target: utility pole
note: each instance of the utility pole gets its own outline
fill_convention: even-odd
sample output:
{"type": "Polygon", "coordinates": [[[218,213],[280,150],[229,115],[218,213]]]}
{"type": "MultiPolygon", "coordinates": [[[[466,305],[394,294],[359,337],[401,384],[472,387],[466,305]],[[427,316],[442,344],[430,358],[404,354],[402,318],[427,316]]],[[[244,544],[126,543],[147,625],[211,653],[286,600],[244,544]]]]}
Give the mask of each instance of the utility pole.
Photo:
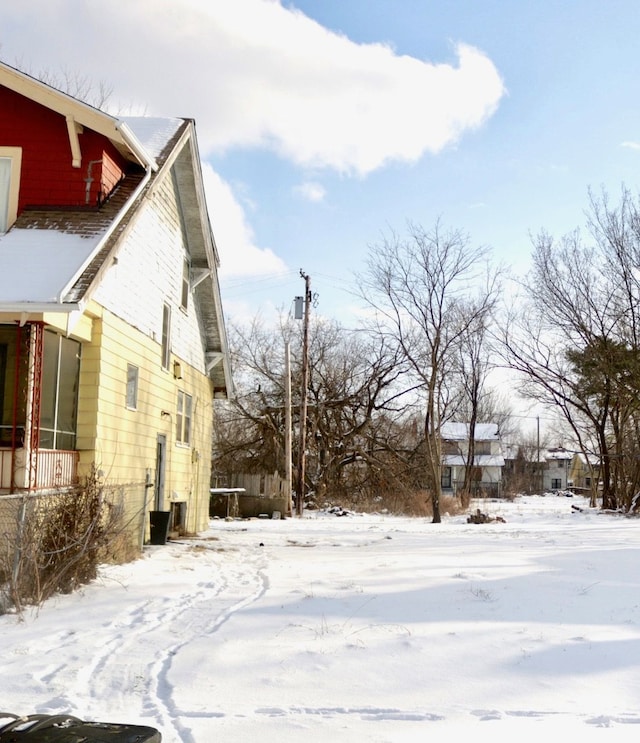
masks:
{"type": "Polygon", "coordinates": [[[302,517],[305,491],[306,440],[306,428],[309,366],[308,361],[308,342],[309,320],[311,298],[310,277],[300,269],[300,275],[305,281],[302,362],[302,376],[301,393],[299,447],[297,489],[297,515],[302,517]]]}
{"type": "Polygon", "coordinates": [[[544,487],[544,476],[541,464],[540,455],[540,417],[538,416],[536,417],[537,429],[537,470],[538,478],[539,494],[542,494],[544,487]]]}
{"type": "Polygon", "coordinates": [[[292,516],[292,422],[291,399],[291,381],[290,358],[290,345],[288,341],[285,346],[285,378],[284,382],[285,390],[285,470],[287,509],[287,516],[292,516]]]}

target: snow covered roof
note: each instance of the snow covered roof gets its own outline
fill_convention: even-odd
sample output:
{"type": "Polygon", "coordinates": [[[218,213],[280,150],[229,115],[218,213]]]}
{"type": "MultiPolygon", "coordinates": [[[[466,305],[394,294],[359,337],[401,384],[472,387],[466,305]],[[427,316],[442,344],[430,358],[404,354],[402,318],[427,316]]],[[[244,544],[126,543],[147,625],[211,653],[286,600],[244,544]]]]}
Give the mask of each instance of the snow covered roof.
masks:
{"type": "Polygon", "coordinates": [[[15,229],[8,235],[0,236],[0,309],[15,309],[15,305],[34,303],[38,305],[61,302],[63,289],[73,277],[81,265],[89,258],[99,241],[98,237],[89,238],[74,234],[69,234],[49,229],[15,229]]]}
{"type": "MultiPolygon", "coordinates": [[[[467,441],[469,438],[469,423],[448,422],[443,424],[440,429],[442,439],[450,441],[467,441]]],[[[484,441],[499,440],[499,432],[497,424],[491,423],[476,423],[475,430],[474,441],[484,441]]]]}
{"type": "MultiPolygon", "coordinates": [[[[500,455],[475,455],[474,460],[474,466],[483,467],[503,467],[505,463],[504,457],[500,455]]],[[[447,466],[465,466],[467,462],[465,457],[459,454],[443,455],[443,464],[447,466]]]]}
{"type": "Polygon", "coordinates": [[[190,125],[190,120],[175,118],[137,117],[114,117],[0,61],[0,85],[5,87],[65,117],[69,132],[71,152],[75,150],[73,163],[76,168],[76,157],[82,158],[75,127],[84,126],[108,138],[130,163],[135,163],[104,204],[97,208],[82,206],[75,208],[51,206],[22,210],[11,229],[0,235],[0,310],[7,312],[42,311],[70,311],[85,295],[97,275],[113,244],[112,236],[117,235],[126,223],[143,181],[143,173],[148,179],[159,170],[190,125]]]}
{"type": "Polygon", "coordinates": [[[116,258],[120,241],[138,208],[158,180],[166,176],[169,169],[179,191],[190,254],[194,265],[201,270],[203,279],[197,282],[194,290],[203,326],[207,367],[217,392],[225,393],[232,385],[220,292],[217,274],[218,256],[207,210],[193,119],[145,117],[115,118],[0,62],[0,84],[64,116],[66,120],[73,167],[82,159],[77,130],[84,126],[108,138],[129,164],[123,178],[100,206],[57,207],[51,206],[23,209],[10,229],[0,236],[0,311],[7,313],[72,313],[90,299],[102,276],[116,258]]]}
{"type": "Polygon", "coordinates": [[[565,449],[561,447],[558,448],[550,449],[546,451],[544,455],[545,459],[550,460],[572,460],[574,456],[574,452],[565,449]]]}
{"type": "Polygon", "coordinates": [[[120,128],[127,127],[137,139],[145,150],[155,159],[159,158],[167,145],[184,123],[184,119],[176,118],[138,117],[122,117],[120,120],[121,124],[120,128]]]}
{"type": "MultiPolygon", "coordinates": [[[[0,236],[0,311],[42,311],[41,305],[49,303],[55,305],[44,309],[67,312],[72,311],[83,297],[99,271],[113,243],[112,237],[117,236],[126,224],[129,211],[143,182],[143,173],[137,172],[126,176],[104,205],[99,208],[63,208],[49,207],[23,210],[11,230],[0,236]]],[[[126,121],[134,136],[140,137],[140,146],[150,151],[156,168],[166,158],[182,132],[188,127],[188,120],[151,118],[148,122],[138,116],[126,121]]]]}

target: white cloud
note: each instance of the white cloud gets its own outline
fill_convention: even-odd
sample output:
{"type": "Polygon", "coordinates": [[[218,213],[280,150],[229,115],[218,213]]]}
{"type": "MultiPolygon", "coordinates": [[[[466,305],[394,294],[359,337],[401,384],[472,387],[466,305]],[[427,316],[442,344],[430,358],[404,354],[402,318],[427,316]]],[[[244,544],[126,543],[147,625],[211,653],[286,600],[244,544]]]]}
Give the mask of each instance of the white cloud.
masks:
{"type": "Polygon", "coordinates": [[[621,143],[621,146],[627,148],[635,150],[640,150],[640,144],[639,142],[629,141],[625,141],[621,143]]]}
{"type": "MultiPolygon", "coordinates": [[[[363,176],[393,160],[413,162],[427,152],[435,153],[485,121],[493,113],[505,91],[502,81],[492,62],[478,50],[462,45],[457,47],[457,65],[434,64],[397,54],[385,44],[358,44],[321,26],[300,12],[275,0],[113,0],[107,4],[77,0],[23,0],[0,3],[0,56],[10,64],[28,68],[31,73],[67,71],[112,87],[113,113],[142,113],[152,116],[184,116],[196,119],[199,145],[203,157],[235,148],[264,148],[304,168],[331,168],[338,172],[363,176]]],[[[221,259],[221,279],[280,275],[289,269],[271,249],[258,246],[239,197],[206,162],[202,169],[211,219],[221,259]]],[[[323,200],[326,192],[320,183],[309,180],[295,189],[299,196],[315,203],[323,200]]]]}
{"type": "Polygon", "coordinates": [[[396,53],[386,44],[357,44],[274,0],[111,0],[107,5],[79,0],[23,0],[19,3],[2,3],[0,10],[0,41],[5,61],[26,60],[36,69],[54,66],[77,70],[114,85],[114,99],[140,103],[148,114],[195,117],[203,155],[233,147],[266,147],[299,165],[331,168],[341,172],[364,175],[391,161],[415,161],[428,152],[435,153],[488,120],[505,92],[502,79],[491,61],[477,49],[463,45],[456,46],[457,65],[435,64],[396,53]]]}
{"type": "Polygon", "coordinates": [[[248,277],[266,274],[271,275],[289,271],[284,262],[268,248],[260,248],[255,245],[254,234],[246,219],[244,211],[227,183],[206,162],[202,166],[203,178],[207,202],[221,264],[219,273],[222,279],[234,276],[244,276],[248,277]]]}
{"type": "Polygon", "coordinates": [[[315,203],[323,201],[326,195],[326,190],[322,185],[316,182],[307,181],[295,187],[294,191],[297,195],[306,200],[315,203]]]}

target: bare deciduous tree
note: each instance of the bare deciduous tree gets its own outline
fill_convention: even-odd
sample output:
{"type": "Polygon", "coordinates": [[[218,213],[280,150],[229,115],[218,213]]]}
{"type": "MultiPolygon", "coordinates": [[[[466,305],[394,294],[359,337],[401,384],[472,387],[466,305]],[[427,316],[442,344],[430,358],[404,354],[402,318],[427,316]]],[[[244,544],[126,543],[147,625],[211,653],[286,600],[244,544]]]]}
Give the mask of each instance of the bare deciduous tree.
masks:
{"type": "Polygon", "coordinates": [[[426,449],[426,481],[431,495],[434,524],[440,522],[441,477],[442,461],[440,427],[456,406],[452,394],[455,385],[450,383],[463,339],[487,314],[494,301],[494,294],[481,288],[494,286],[494,281],[487,277],[485,265],[489,250],[482,247],[472,247],[468,237],[458,230],[445,230],[438,221],[431,231],[410,223],[406,240],[392,234],[370,249],[366,274],[361,278],[362,296],[375,313],[375,330],[382,337],[392,339],[399,347],[424,396],[424,438],[426,449]],[[469,297],[475,295],[478,299],[470,303],[469,297]]]}
{"type": "Polygon", "coordinates": [[[30,76],[54,88],[96,108],[103,110],[107,107],[113,92],[113,87],[104,80],[95,80],[82,72],[63,67],[56,70],[48,67],[35,70],[32,65],[23,59],[15,61],[13,66],[30,76]]]}
{"type": "MultiPolygon", "coordinates": [[[[374,487],[377,480],[371,472],[388,467],[389,442],[395,429],[392,424],[402,407],[401,399],[403,388],[397,383],[405,370],[396,348],[389,345],[384,339],[346,330],[334,322],[318,321],[311,324],[310,337],[307,430],[307,455],[306,480],[308,491],[322,498],[338,499],[347,496],[353,501],[359,492],[374,487]]],[[[301,370],[299,327],[282,317],[279,327],[267,328],[257,320],[248,328],[236,327],[229,330],[236,376],[237,398],[223,412],[217,431],[215,467],[218,472],[284,472],[284,430],[285,418],[284,377],[284,345],[289,340],[292,351],[293,391],[299,395],[301,370]]],[[[293,406],[294,430],[298,424],[299,403],[294,397],[293,406]]],[[[294,435],[294,461],[297,439],[294,435]]]]}
{"type": "Polygon", "coordinates": [[[488,341],[489,326],[497,300],[499,286],[497,282],[498,274],[494,272],[491,276],[491,285],[486,288],[479,300],[470,300],[461,308],[463,314],[473,318],[461,334],[458,352],[458,366],[457,373],[461,392],[458,418],[468,423],[469,433],[465,455],[465,472],[461,495],[463,502],[468,503],[471,494],[476,460],[475,442],[476,424],[483,421],[497,423],[499,422],[481,414],[489,412],[485,403],[483,412],[483,400],[487,399],[488,392],[486,388],[488,376],[492,366],[488,341]]]}
{"type": "Polygon", "coordinates": [[[612,206],[606,193],[597,198],[591,195],[587,226],[590,240],[586,243],[579,229],[557,240],[543,232],[534,239],[533,269],[525,284],[524,305],[511,319],[504,336],[507,357],[512,366],[524,374],[523,393],[530,398],[554,407],[569,425],[588,461],[596,456],[599,462],[603,508],[629,508],[639,483],[637,434],[640,424],[639,398],[640,394],[640,278],[638,274],[640,251],[640,209],[627,190],[623,188],[619,206],[612,206]]]}

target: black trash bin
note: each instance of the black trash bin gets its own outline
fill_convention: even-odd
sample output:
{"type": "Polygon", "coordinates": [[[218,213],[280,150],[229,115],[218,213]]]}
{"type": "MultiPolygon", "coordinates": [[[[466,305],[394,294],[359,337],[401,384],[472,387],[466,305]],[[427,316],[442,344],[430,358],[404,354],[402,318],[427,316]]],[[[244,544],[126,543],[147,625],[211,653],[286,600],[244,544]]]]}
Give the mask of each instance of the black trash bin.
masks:
{"type": "Polygon", "coordinates": [[[163,545],[167,543],[170,521],[170,511],[150,511],[150,543],[153,545],[163,545]]]}
{"type": "Polygon", "coordinates": [[[100,743],[161,743],[162,737],[157,729],[144,726],[97,722],[86,722],[69,715],[44,715],[38,714],[21,717],[10,713],[0,712],[0,743],[17,743],[22,740],[26,743],[77,743],[81,741],[100,743]]]}

